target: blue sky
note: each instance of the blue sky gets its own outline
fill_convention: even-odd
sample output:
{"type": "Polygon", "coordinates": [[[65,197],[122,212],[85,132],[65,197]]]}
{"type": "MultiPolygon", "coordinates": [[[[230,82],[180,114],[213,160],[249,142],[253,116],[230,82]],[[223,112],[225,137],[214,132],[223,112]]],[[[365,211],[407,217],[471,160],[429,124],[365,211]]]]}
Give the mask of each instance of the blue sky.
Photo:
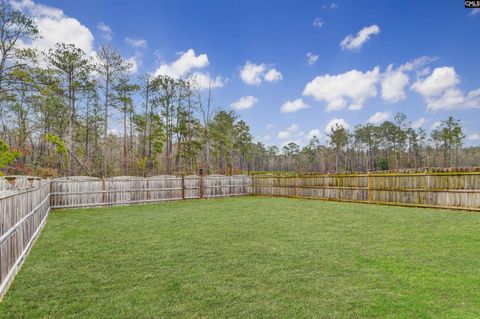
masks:
{"type": "Polygon", "coordinates": [[[181,77],[185,72],[198,73],[204,78],[208,77],[217,88],[213,89],[214,105],[224,108],[237,107],[240,115],[251,126],[254,136],[268,144],[280,145],[289,141],[305,144],[311,135],[321,135],[324,139],[327,124],[337,121],[352,128],[358,124],[389,119],[397,112],[404,112],[410,121],[430,131],[437,121],[453,116],[462,120],[469,145],[480,145],[480,44],[477,33],[480,26],[480,10],[465,9],[462,1],[346,1],[342,0],[328,1],[128,1],[40,1],[22,0],[15,3],[20,7],[31,12],[48,35],[38,46],[45,49],[51,41],[58,40],[76,43],[88,52],[94,52],[101,43],[110,43],[137,65],[137,73],[164,73],[181,77]]]}

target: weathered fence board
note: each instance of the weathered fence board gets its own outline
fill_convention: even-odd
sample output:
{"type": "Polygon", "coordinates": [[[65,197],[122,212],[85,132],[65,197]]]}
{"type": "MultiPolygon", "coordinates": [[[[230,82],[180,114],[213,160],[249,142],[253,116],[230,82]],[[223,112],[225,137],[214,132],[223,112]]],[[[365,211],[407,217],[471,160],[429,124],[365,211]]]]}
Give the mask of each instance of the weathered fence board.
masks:
{"type": "Polygon", "coordinates": [[[20,181],[13,180],[0,194],[0,299],[4,294],[22,263],[32,244],[45,223],[50,207],[49,196],[50,198],[50,181],[27,178],[20,179],[20,181]]]}
{"type": "Polygon", "coordinates": [[[476,210],[480,210],[480,172],[439,172],[435,173],[360,174],[340,175],[312,175],[291,177],[287,176],[253,176],[252,181],[252,194],[260,195],[307,198],[397,205],[446,208],[476,210]]]}
{"type": "Polygon", "coordinates": [[[224,197],[246,195],[250,193],[251,177],[242,175],[234,176],[213,175],[205,176],[181,176],[162,175],[145,178],[128,176],[116,177],[104,179],[78,176],[61,178],[52,180],[51,193],[51,202],[52,208],[80,207],[86,207],[112,205],[119,205],[188,199],[224,197]]]}

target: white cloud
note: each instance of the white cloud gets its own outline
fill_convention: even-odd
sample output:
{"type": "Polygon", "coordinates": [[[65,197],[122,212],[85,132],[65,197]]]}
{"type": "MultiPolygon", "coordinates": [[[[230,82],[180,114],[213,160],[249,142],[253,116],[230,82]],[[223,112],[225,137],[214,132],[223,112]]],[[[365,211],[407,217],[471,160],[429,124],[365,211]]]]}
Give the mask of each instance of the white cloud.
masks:
{"type": "Polygon", "coordinates": [[[421,94],[425,101],[428,109],[433,111],[441,109],[470,108],[480,107],[480,88],[471,91],[466,94],[456,86],[461,82],[453,67],[444,67],[435,68],[431,74],[427,77],[418,79],[411,87],[411,89],[421,94]]]}
{"type": "Polygon", "coordinates": [[[365,100],[370,97],[377,96],[376,84],[379,79],[379,67],[375,68],[364,73],[356,70],[352,70],[342,74],[334,75],[327,74],[315,77],[311,82],[307,83],[303,92],[303,96],[311,96],[320,101],[324,101],[328,103],[326,109],[328,111],[344,109],[347,103],[347,99],[351,101],[349,108],[353,110],[361,109],[365,100]]]}
{"type": "Polygon", "coordinates": [[[438,59],[437,57],[421,56],[400,66],[399,70],[406,71],[412,71],[421,67],[438,59]]]}
{"type": "Polygon", "coordinates": [[[313,22],[313,26],[317,28],[321,28],[324,24],[324,21],[319,17],[317,17],[313,22]]]}
{"type": "Polygon", "coordinates": [[[156,69],[155,75],[166,75],[174,78],[178,78],[188,73],[194,69],[200,69],[208,66],[209,62],[207,54],[201,54],[197,56],[192,48],[188,50],[188,51],[182,54],[178,59],[173,62],[169,64],[161,64],[157,70],[156,69]]]}
{"type": "Polygon", "coordinates": [[[312,65],[316,63],[319,58],[319,56],[314,54],[310,52],[309,51],[306,55],[307,59],[307,63],[310,65],[312,65]]]}
{"type": "MultiPolygon", "coordinates": [[[[435,61],[437,58],[435,57],[421,56],[400,66],[396,69],[393,68],[393,64],[390,64],[382,75],[381,79],[382,97],[384,100],[395,103],[406,98],[405,88],[409,83],[409,77],[406,72],[408,72],[416,70],[431,62],[435,61]]],[[[417,78],[430,73],[428,67],[416,73],[417,78]]]]}
{"type": "Polygon", "coordinates": [[[431,73],[431,69],[428,67],[424,68],[423,69],[416,72],[416,76],[417,78],[426,76],[431,73]]]}
{"type": "Polygon", "coordinates": [[[421,79],[417,81],[412,85],[412,89],[425,96],[434,96],[439,95],[448,89],[457,85],[460,81],[453,67],[439,67],[434,70],[432,74],[424,79],[421,79]]]}
{"type": "Polygon", "coordinates": [[[422,127],[426,124],[427,120],[423,117],[421,117],[421,118],[413,122],[411,126],[413,127],[411,128],[418,129],[422,127]]]}
{"type": "Polygon", "coordinates": [[[258,99],[252,96],[245,96],[243,97],[242,97],[238,100],[234,102],[230,105],[231,107],[237,110],[242,110],[251,108],[252,106],[258,102],[258,99]]]}
{"type": "Polygon", "coordinates": [[[138,71],[139,65],[140,63],[137,57],[135,56],[133,56],[129,58],[125,61],[131,65],[130,71],[133,73],[137,73],[138,71]]]}
{"type": "Polygon", "coordinates": [[[306,109],[311,107],[307,104],[301,99],[297,99],[293,101],[288,101],[284,103],[281,107],[281,111],[282,113],[286,113],[295,112],[301,109],[306,109]]]}
{"type": "Polygon", "coordinates": [[[380,124],[386,121],[390,116],[390,112],[377,112],[371,116],[368,120],[369,123],[376,124],[380,124]]]}
{"type": "Polygon", "coordinates": [[[350,128],[350,126],[344,119],[340,118],[334,118],[326,125],[325,129],[325,133],[330,134],[333,127],[334,129],[336,125],[342,126],[343,128],[348,129],[350,128]]]}
{"type": "Polygon", "coordinates": [[[85,26],[80,23],[77,19],[66,16],[62,10],[57,8],[35,3],[30,0],[21,0],[19,1],[10,1],[11,5],[16,9],[25,12],[30,15],[40,31],[40,37],[31,43],[20,43],[24,46],[30,46],[42,50],[47,50],[55,47],[56,43],[62,43],[73,44],[81,49],[87,54],[92,54],[94,38],[90,30],[85,26]]]}
{"type": "Polygon", "coordinates": [[[270,130],[276,126],[273,124],[267,124],[265,128],[266,130],[270,130]]]}
{"type": "Polygon", "coordinates": [[[127,37],[125,38],[125,42],[129,45],[134,48],[146,48],[148,44],[146,40],[144,39],[135,39],[127,37]]]}
{"type": "Polygon", "coordinates": [[[97,26],[97,28],[101,31],[101,35],[103,39],[107,41],[111,41],[113,32],[112,31],[111,27],[107,25],[103,22],[100,22],[97,26]]]}
{"type": "Polygon", "coordinates": [[[281,81],[283,78],[282,73],[277,70],[273,68],[272,67],[265,75],[265,80],[269,82],[274,82],[281,81]]]}
{"type": "Polygon", "coordinates": [[[385,73],[383,74],[381,82],[382,92],[382,98],[387,101],[394,103],[406,98],[405,90],[405,86],[409,83],[409,79],[408,75],[404,73],[401,69],[393,70],[393,65],[389,65],[385,73]]]}
{"type": "Polygon", "coordinates": [[[363,45],[366,41],[368,41],[371,36],[379,33],[380,32],[380,28],[376,25],[370,25],[372,26],[365,27],[359,31],[356,35],[357,36],[351,35],[349,35],[342,40],[340,44],[341,47],[344,51],[345,49],[352,50],[359,50],[363,45]]]}
{"type": "Polygon", "coordinates": [[[224,79],[220,76],[218,76],[214,78],[212,78],[209,74],[201,72],[194,72],[191,76],[190,78],[192,82],[196,85],[196,87],[202,90],[210,89],[219,88],[223,87],[227,81],[228,80],[224,79]]]}
{"type": "Polygon", "coordinates": [[[292,142],[297,144],[300,146],[305,146],[315,135],[318,139],[322,139],[322,135],[319,129],[314,129],[310,130],[307,135],[302,131],[298,125],[293,124],[285,130],[278,133],[277,137],[282,140],[281,147],[285,146],[292,142]]]}
{"type": "Polygon", "coordinates": [[[208,73],[200,72],[192,72],[196,69],[202,69],[208,66],[209,62],[207,54],[202,54],[196,55],[194,49],[189,49],[187,52],[179,53],[180,57],[176,60],[170,63],[164,63],[160,65],[154,73],[155,76],[162,75],[169,76],[173,78],[180,78],[190,73],[190,79],[199,89],[218,88],[223,87],[226,82],[226,80],[219,76],[213,78],[208,73]]]}
{"type": "Polygon", "coordinates": [[[267,142],[271,140],[272,136],[270,134],[266,134],[268,135],[264,135],[261,139],[260,137],[260,141],[267,142]]]}
{"type": "Polygon", "coordinates": [[[328,10],[333,10],[337,8],[338,8],[338,3],[334,2],[333,2],[329,5],[325,4],[321,7],[325,10],[330,9],[328,10]]]}
{"type": "Polygon", "coordinates": [[[245,64],[240,71],[240,77],[245,84],[252,85],[256,85],[256,86],[260,85],[263,80],[270,82],[275,82],[279,81],[283,79],[282,73],[274,68],[270,68],[264,63],[260,64],[256,64],[251,62],[247,60],[245,64]]]}
{"type": "Polygon", "coordinates": [[[319,129],[312,129],[308,134],[308,139],[312,139],[313,137],[317,137],[319,140],[322,136],[322,135],[319,129]]]}
{"type": "Polygon", "coordinates": [[[469,16],[473,16],[479,14],[480,14],[480,8],[475,8],[474,10],[473,8],[469,14],[469,16]]]}
{"type": "Polygon", "coordinates": [[[253,63],[247,60],[245,64],[242,68],[240,72],[240,76],[243,81],[244,82],[249,85],[256,85],[258,86],[262,81],[262,76],[265,72],[266,68],[266,65],[262,63],[258,65],[253,63]]]}
{"type": "Polygon", "coordinates": [[[292,125],[288,127],[285,131],[280,131],[278,134],[278,138],[281,139],[287,139],[302,136],[303,134],[303,132],[299,131],[299,126],[296,124],[292,124],[292,125]]]}
{"type": "Polygon", "coordinates": [[[468,136],[468,140],[473,141],[480,141],[480,135],[479,133],[476,133],[472,134],[468,136]]]}

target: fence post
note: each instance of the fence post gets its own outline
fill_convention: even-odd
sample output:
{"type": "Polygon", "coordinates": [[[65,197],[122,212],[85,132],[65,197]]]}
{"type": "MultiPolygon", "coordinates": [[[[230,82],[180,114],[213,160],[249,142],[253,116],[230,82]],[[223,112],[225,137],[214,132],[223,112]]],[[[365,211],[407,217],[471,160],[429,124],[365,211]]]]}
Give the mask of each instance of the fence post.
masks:
{"type": "Polygon", "coordinates": [[[148,202],[150,196],[149,187],[149,183],[148,176],[146,176],[145,179],[145,189],[146,191],[144,193],[144,201],[147,202],[148,202]]]}
{"type": "Polygon", "coordinates": [[[368,202],[369,202],[373,201],[371,199],[371,180],[370,171],[367,171],[367,196],[368,202]]]}
{"type": "Polygon", "coordinates": [[[17,188],[15,186],[16,177],[12,176],[7,176],[6,178],[5,176],[5,180],[7,180],[8,184],[9,182],[11,188],[9,189],[13,189],[17,188]]]}
{"type": "MultiPolygon", "coordinates": [[[[431,190],[431,177],[427,170],[425,170],[425,174],[427,182],[427,189],[430,190],[431,190]]],[[[430,205],[432,204],[432,195],[431,191],[429,191],[427,196],[427,204],[430,205]]]]}
{"type": "MultiPolygon", "coordinates": [[[[50,207],[55,206],[55,200],[54,195],[52,195],[54,192],[53,184],[53,180],[47,179],[47,180],[49,183],[49,191],[50,197],[49,201],[50,203],[50,207]]],[[[41,184],[41,179],[40,182],[41,184]]]]}
{"type": "Polygon", "coordinates": [[[298,197],[298,175],[296,174],[294,178],[294,197],[298,197]]]}
{"type": "Polygon", "coordinates": [[[200,186],[199,184],[200,190],[200,199],[203,199],[204,195],[204,188],[203,173],[203,169],[201,169],[199,170],[200,182],[200,186]]]}
{"type": "Polygon", "coordinates": [[[105,203],[106,203],[106,194],[105,190],[106,191],[105,179],[102,175],[102,204],[105,203]]]}
{"type": "Polygon", "coordinates": [[[181,190],[182,200],[186,199],[185,198],[185,185],[184,174],[182,174],[181,177],[181,190]]]}

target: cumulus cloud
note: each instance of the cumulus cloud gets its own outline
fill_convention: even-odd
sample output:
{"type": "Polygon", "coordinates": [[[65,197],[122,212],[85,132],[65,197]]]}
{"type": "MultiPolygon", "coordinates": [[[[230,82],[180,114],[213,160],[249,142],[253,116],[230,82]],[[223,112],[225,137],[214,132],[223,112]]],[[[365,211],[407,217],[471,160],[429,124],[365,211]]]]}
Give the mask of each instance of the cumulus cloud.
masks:
{"type": "Polygon", "coordinates": [[[230,105],[231,107],[237,110],[242,110],[251,108],[255,104],[258,102],[258,99],[252,96],[245,96],[243,97],[242,97],[238,100],[234,102],[230,105]]]}
{"type": "Polygon", "coordinates": [[[343,50],[347,49],[352,51],[359,50],[364,44],[364,43],[368,41],[372,35],[378,34],[380,32],[380,28],[376,25],[370,25],[372,26],[365,27],[359,31],[356,35],[349,35],[341,41],[340,45],[343,50]]]}
{"type": "Polygon", "coordinates": [[[319,17],[317,17],[313,22],[313,26],[317,28],[321,28],[324,24],[324,21],[319,17]]]}
{"type": "Polygon", "coordinates": [[[307,136],[308,136],[308,139],[312,139],[313,137],[317,137],[319,140],[322,136],[322,135],[319,129],[314,129],[310,130],[307,136]]]}
{"type": "Polygon", "coordinates": [[[385,73],[383,74],[381,82],[382,94],[382,98],[387,101],[394,103],[406,98],[405,89],[406,85],[409,83],[409,79],[408,75],[404,73],[401,69],[393,70],[393,65],[389,65],[385,73]]]}
{"type": "Polygon", "coordinates": [[[341,74],[333,75],[326,74],[318,76],[306,85],[302,95],[314,97],[317,100],[327,102],[326,111],[340,110],[347,107],[351,110],[358,110],[362,108],[366,98],[377,96],[377,84],[379,84],[381,91],[381,98],[389,102],[394,103],[407,98],[406,89],[410,82],[409,73],[423,67],[427,64],[436,60],[436,57],[422,56],[411,61],[405,63],[396,68],[391,63],[383,73],[377,66],[370,71],[364,72],[356,70],[352,70],[341,74]]]}
{"type": "Polygon", "coordinates": [[[328,74],[316,77],[304,87],[303,96],[311,96],[317,100],[327,102],[326,111],[339,110],[345,108],[348,102],[350,102],[349,109],[354,110],[358,110],[362,108],[366,99],[377,95],[376,85],[380,76],[379,68],[376,67],[370,71],[364,72],[353,70],[337,75],[330,75],[328,74]]]}
{"type": "Polygon", "coordinates": [[[281,107],[281,112],[284,113],[289,113],[299,111],[300,109],[304,109],[309,108],[311,107],[302,100],[303,99],[297,99],[293,101],[288,101],[284,103],[281,107]]]}
{"type": "Polygon", "coordinates": [[[427,120],[423,117],[421,117],[421,118],[413,122],[411,126],[413,127],[411,128],[417,129],[421,128],[426,124],[427,120]]]}
{"type": "Polygon", "coordinates": [[[113,32],[110,26],[106,25],[104,22],[100,22],[97,26],[97,27],[101,32],[101,36],[104,40],[109,41],[111,41],[113,33],[113,32]]]}
{"type": "Polygon", "coordinates": [[[312,65],[316,63],[319,58],[319,56],[314,54],[310,52],[309,51],[306,55],[307,59],[307,63],[310,65],[312,65]]]}
{"type": "Polygon", "coordinates": [[[174,78],[178,78],[186,74],[194,69],[200,69],[208,66],[209,62],[207,54],[202,54],[196,55],[194,49],[189,49],[188,51],[180,55],[178,59],[171,63],[167,64],[161,64],[157,70],[156,69],[155,75],[166,75],[174,78]]]}
{"type": "Polygon", "coordinates": [[[390,113],[388,112],[377,112],[371,116],[370,117],[368,120],[369,123],[376,124],[380,124],[384,122],[390,117],[390,113]]]}
{"type": "Polygon", "coordinates": [[[480,135],[479,133],[475,133],[473,134],[472,134],[467,137],[469,139],[467,140],[474,141],[480,141],[480,135]]]}
{"type": "Polygon", "coordinates": [[[457,87],[460,82],[459,77],[453,67],[436,67],[428,77],[418,79],[411,87],[412,90],[418,92],[424,99],[429,110],[433,111],[441,109],[470,108],[480,107],[480,88],[471,91],[466,94],[457,87]]]}
{"type": "Polygon", "coordinates": [[[213,78],[207,73],[200,72],[196,72],[192,74],[190,78],[193,83],[200,89],[204,90],[205,89],[209,89],[220,88],[224,86],[227,80],[219,76],[213,78]]]}
{"type": "Polygon", "coordinates": [[[274,82],[281,81],[283,78],[282,73],[277,70],[273,68],[274,69],[270,69],[265,75],[265,80],[269,82],[274,82]]]}
{"type": "Polygon", "coordinates": [[[283,76],[280,71],[279,71],[274,68],[269,68],[265,63],[259,64],[252,63],[252,62],[247,60],[243,67],[241,68],[240,73],[240,77],[245,84],[251,85],[255,85],[257,86],[261,84],[263,80],[271,82],[276,82],[282,80],[283,76]]]}
{"type": "Polygon", "coordinates": [[[278,132],[277,137],[282,141],[281,145],[282,147],[292,142],[297,144],[301,146],[307,144],[315,135],[318,139],[322,139],[323,137],[319,129],[311,129],[307,134],[303,131],[300,128],[297,124],[292,124],[285,130],[278,132]]]}
{"type": "Polygon", "coordinates": [[[155,76],[160,75],[165,75],[174,78],[180,78],[190,73],[191,73],[191,79],[200,89],[215,88],[223,87],[226,81],[220,76],[213,78],[207,73],[201,72],[193,72],[193,70],[202,69],[208,66],[209,62],[207,54],[201,54],[197,55],[193,49],[189,49],[187,52],[181,53],[178,59],[170,63],[164,63],[160,65],[154,73],[155,76]]]}
{"type": "MultiPolygon", "coordinates": [[[[398,68],[394,69],[391,63],[381,77],[382,98],[388,102],[395,103],[406,98],[405,88],[409,83],[409,77],[406,72],[408,72],[416,70],[431,62],[435,61],[438,58],[434,57],[422,56],[399,66],[398,68]]],[[[430,69],[426,68],[417,72],[417,77],[428,74],[430,69]]]]}
{"type": "Polygon", "coordinates": [[[129,45],[134,48],[146,48],[148,44],[146,40],[144,39],[135,39],[127,37],[125,38],[125,42],[129,45]]]}
{"type": "Polygon", "coordinates": [[[11,5],[16,9],[29,14],[38,27],[41,37],[35,40],[31,43],[19,43],[23,46],[32,47],[42,50],[47,50],[55,47],[56,43],[62,43],[73,44],[81,49],[88,54],[92,53],[94,37],[89,29],[80,23],[77,19],[66,16],[62,10],[57,8],[52,7],[36,3],[30,0],[21,0],[19,1],[10,1],[11,5]]]}
{"type": "Polygon", "coordinates": [[[240,76],[243,81],[244,82],[249,85],[256,85],[258,86],[262,81],[262,75],[265,73],[266,67],[263,63],[258,65],[249,61],[247,61],[240,71],[240,76]]]}
{"type": "Polygon", "coordinates": [[[126,59],[126,62],[130,64],[131,65],[130,70],[133,73],[137,73],[140,63],[139,57],[135,56],[133,56],[131,57],[126,59]]]}
{"type": "Polygon", "coordinates": [[[346,129],[349,129],[350,127],[350,126],[344,119],[340,118],[333,118],[333,119],[329,121],[325,128],[325,132],[328,134],[330,134],[333,128],[334,128],[338,125],[346,129]]]}
{"type": "Polygon", "coordinates": [[[279,132],[277,136],[278,136],[279,139],[288,139],[298,137],[303,135],[303,131],[302,133],[299,129],[299,126],[296,124],[291,124],[286,130],[282,131],[279,132]]]}
{"type": "Polygon", "coordinates": [[[441,67],[435,69],[431,75],[423,79],[417,81],[412,85],[412,89],[425,96],[434,96],[439,95],[448,89],[457,85],[460,81],[453,67],[441,67]]]}

